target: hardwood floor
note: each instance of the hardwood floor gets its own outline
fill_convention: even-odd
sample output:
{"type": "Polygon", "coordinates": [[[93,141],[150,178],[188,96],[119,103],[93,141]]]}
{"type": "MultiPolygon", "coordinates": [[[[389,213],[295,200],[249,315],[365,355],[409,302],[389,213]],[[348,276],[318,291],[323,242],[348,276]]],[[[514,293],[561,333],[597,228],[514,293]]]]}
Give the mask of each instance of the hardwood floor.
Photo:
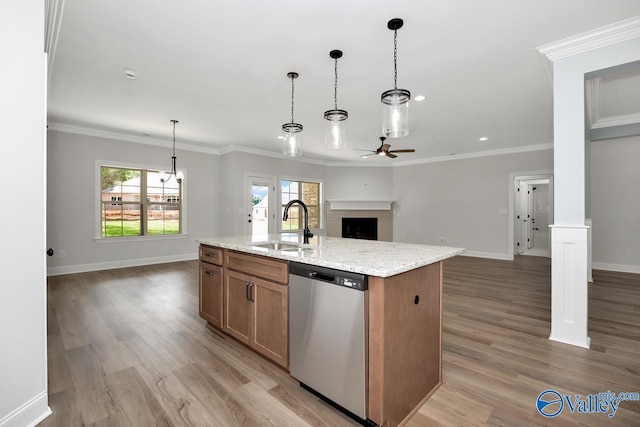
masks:
{"type": "MultiPolygon", "coordinates": [[[[299,387],[285,371],[230,338],[207,326],[198,315],[197,260],[169,264],[50,277],[48,291],[49,398],[53,413],[40,426],[175,426],[304,426],[349,426],[355,423],[299,387]]],[[[550,264],[547,258],[520,257],[514,262],[458,257],[445,262],[444,287],[443,384],[406,425],[411,426],[522,425],[607,426],[640,425],[640,402],[622,402],[613,419],[601,414],[572,414],[566,407],[558,417],[546,419],[536,411],[536,398],[543,390],[554,389],[563,394],[584,396],[601,392],[640,392],[640,275],[596,271],[589,291],[591,349],[583,349],[547,340],[550,329],[550,264]]]]}

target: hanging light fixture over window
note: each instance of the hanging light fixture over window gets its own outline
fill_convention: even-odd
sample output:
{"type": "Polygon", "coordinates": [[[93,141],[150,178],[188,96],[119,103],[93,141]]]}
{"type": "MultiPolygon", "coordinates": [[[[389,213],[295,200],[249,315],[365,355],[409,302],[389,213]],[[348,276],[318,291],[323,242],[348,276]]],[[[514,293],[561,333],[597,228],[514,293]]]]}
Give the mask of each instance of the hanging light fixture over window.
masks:
{"type": "Polygon", "coordinates": [[[166,183],[170,180],[173,175],[178,183],[182,183],[182,178],[177,175],[176,162],[177,158],[175,152],[175,125],[180,122],[176,120],[169,120],[173,125],[173,148],[171,165],[171,171],[168,177],[162,173],[160,179],[162,183],[166,183]]]}
{"type": "Polygon", "coordinates": [[[282,125],[282,130],[285,132],[283,144],[283,155],[291,157],[298,157],[302,155],[302,135],[303,125],[294,122],[294,80],[300,75],[295,72],[290,72],[286,74],[291,80],[291,122],[282,125]]]}
{"type": "Polygon", "coordinates": [[[399,18],[389,20],[387,25],[389,29],[394,31],[394,89],[388,90],[382,93],[381,98],[383,109],[382,134],[390,138],[397,138],[405,136],[409,134],[409,101],[411,97],[410,91],[397,88],[397,30],[403,26],[403,20],[399,18]]]}
{"type": "Polygon", "coordinates": [[[347,111],[338,109],[337,106],[337,86],[338,82],[337,65],[337,60],[342,57],[342,51],[338,50],[332,50],[329,55],[335,60],[334,67],[335,76],[334,81],[334,109],[325,111],[324,118],[326,120],[325,147],[336,149],[346,148],[346,119],[349,117],[347,111]]]}

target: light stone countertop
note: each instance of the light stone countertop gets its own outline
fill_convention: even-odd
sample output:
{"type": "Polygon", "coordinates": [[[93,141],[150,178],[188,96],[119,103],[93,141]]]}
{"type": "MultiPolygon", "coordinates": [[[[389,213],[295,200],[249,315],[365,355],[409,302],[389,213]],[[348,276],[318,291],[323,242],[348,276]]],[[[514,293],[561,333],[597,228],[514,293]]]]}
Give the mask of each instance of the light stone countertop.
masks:
{"type": "Polygon", "coordinates": [[[352,239],[322,236],[313,237],[308,245],[302,244],[302,235],[295,233],[283,233],[264,235],[216,237],[196,239],[197,243],[263,256],[374,276],[383,277],[388,277],[408,271],[446,259],[462,253],[465,249],[459,248],[402,243],[352,239]],[[269,242],[286,242],[299,244],[304,250],[290,252],[256,247],[252,245],[269,242]]]}

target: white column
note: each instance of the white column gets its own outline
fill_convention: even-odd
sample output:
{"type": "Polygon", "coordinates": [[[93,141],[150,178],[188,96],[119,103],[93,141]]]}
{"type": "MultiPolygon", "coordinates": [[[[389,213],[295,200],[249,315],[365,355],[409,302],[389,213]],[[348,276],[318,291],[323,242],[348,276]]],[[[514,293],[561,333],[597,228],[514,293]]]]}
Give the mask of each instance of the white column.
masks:
{"type": "Polygon", "coordinates": [[[589,255],[588,228],[585,224],[585,164],[592,160],[585,157],[585,76],[591,73],[607,74],[614,66],[618,72],[625,67],[636,67],[640,57],[640,16],[538,48],[540,52],[553,61],[554,95],[554,223],[551,227],[552,251],[552,307],[550,339],[582,347],[589,347],[588,326],[588,281],[589,255]]]}
{"type": "Polygon", "coordinates": [[[550,339],[582,347],[589,348],[590,342],[587,321],[588,317],[587,258],[587,226],[570,227],[553,225],[551,229],[552,251],[552,269],[551,274],[552,282],[551,299],[552,303],[551,310],[552,314],[550,339]]]}

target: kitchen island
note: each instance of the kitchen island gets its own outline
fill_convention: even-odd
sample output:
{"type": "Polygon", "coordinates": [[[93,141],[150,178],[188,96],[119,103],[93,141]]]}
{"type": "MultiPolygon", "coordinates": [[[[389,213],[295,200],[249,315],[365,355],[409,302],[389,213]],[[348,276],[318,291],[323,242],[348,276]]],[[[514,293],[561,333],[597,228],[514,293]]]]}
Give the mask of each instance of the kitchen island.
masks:
{"type": "Polygon", "coordinates": [[[289,261],[362,274],[369,276],[365,316],[367,343],[367,418],[379,425],[394,426],[403,424],[441,384],[442,286],[442,261],[464,251],[456,248],[338,238],[321,236],[312,238],[309,244],[302,244],[302,236],[292,233],[273,235],[200,238],[200,313],[208,322],[244,342],[253,349],[288,369],[287,289],[289,261]]]}

